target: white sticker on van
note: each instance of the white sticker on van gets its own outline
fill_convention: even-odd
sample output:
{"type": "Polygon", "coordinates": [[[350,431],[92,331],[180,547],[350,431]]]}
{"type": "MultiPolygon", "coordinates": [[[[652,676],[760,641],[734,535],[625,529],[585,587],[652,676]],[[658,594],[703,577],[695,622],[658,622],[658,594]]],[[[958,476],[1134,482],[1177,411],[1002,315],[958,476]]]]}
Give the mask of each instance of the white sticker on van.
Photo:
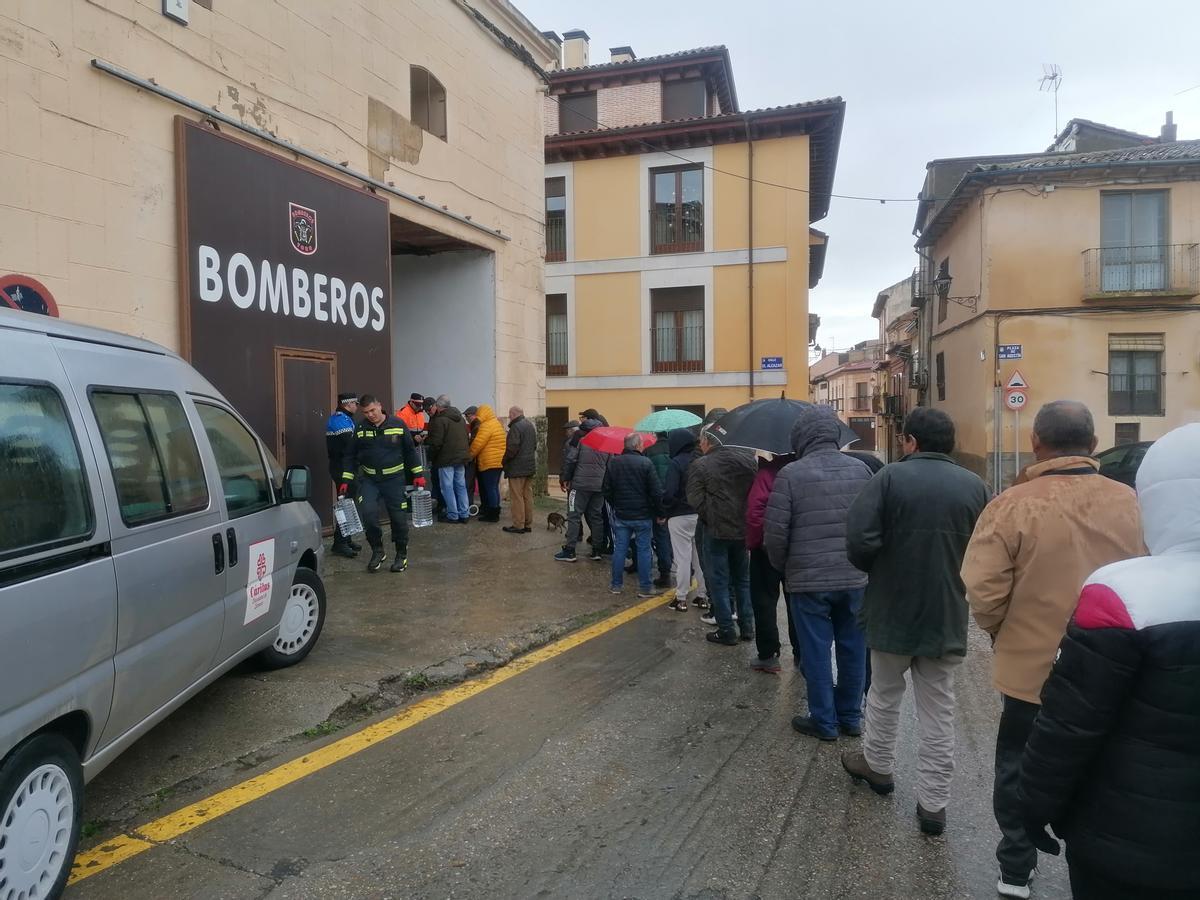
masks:
{"type": "Polygon", "coordinates": [[[270,608],[272,589],[272,575],[274,567],[275,539],[271,538],[250,545],[248,555],[248,579],[246,593],[247,600],[244,624],[248,624],[266,614],[270,608]]]}

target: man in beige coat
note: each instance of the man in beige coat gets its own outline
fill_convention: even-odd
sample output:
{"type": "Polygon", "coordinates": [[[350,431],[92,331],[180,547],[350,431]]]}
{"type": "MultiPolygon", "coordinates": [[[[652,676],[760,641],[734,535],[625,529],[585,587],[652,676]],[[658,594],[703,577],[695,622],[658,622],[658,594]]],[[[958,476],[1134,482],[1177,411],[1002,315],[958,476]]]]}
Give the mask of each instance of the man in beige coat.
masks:
{"type": "Polygon", "coordinates": [[[987,506],[978,521],[964,559],[962,574],[975,621],[992,637],[994,648],[993,681],[1004,699],[996,746],[993,806],[1002,837],[996,852],[1000,867],[999,895],[1027,899],[1038,853],[1026,836],[1017,794],[1020,759],[1039,708],[1040,694],[1086,578],[1101,566],[1145,554],[1136,494],[1128,487],[1099,475],[1097,462],[1092,458],[1097,442],[1092,415],[1083,403],[1056,400],[1040,409],[1033,426],[1032,445],[1036,462],[1027,469],[1025,482],[1010,487],[987,506]]]}

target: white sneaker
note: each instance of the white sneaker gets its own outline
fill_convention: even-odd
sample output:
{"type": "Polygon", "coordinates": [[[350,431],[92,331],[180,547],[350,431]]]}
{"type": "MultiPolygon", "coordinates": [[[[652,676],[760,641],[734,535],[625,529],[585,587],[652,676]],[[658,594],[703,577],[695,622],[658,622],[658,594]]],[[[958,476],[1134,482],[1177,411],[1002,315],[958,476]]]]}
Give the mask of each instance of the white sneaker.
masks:
{"type": "Polygon", "coordinates": [[[1024,884],[1014,884],[1005,881],[1003,874],[998,881],[997,886],[997,892],[1000,896],[1014,898],[1018,900],[1028,900],[1031,896],[1032,875],[1024,884]]]}
{"type": "Polygon", "coordinates": [[[716,619],[715,615],[711,610],[701,615],[700,620],[703,624],[710,625],[716,625],[716,619]]]}

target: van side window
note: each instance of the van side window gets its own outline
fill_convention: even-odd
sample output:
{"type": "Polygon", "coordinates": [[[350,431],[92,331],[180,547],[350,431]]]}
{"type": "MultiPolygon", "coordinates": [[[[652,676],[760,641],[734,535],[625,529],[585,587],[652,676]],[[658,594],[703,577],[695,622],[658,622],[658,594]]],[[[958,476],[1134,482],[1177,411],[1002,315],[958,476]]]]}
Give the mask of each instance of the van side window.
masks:
{"type": "Polygon", "coordinates": [[[93,531],[92,511],[79,451],[67,413],[59,393],[48,385],[0,383],[0,553],[0,559],[13,555],[18,551],[64,545],[86,539],[93,531]]]}
{"type": "Polygon", "coordinates": [[[132,526],[205,509],[209,502],[207,485],[197,446],[181,401],[173,394],[92,390],[91,400],[113,474],[123,522],[132,526]]]}
{"type": "Polygon", "coordinates": [[[203,423],[216,459],[228,511],[230,517],[244,516],[271,506],[273,501],[270,482],[262,460],[257,440],[227,409],[197,401],[196,406],[203,423]]]}

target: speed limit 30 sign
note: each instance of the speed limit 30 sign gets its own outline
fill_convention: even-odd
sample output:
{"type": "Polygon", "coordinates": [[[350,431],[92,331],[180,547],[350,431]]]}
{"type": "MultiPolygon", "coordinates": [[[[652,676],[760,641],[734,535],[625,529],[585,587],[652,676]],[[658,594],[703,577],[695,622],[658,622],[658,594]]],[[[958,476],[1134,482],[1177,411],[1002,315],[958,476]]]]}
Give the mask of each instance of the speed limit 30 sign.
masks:
{"type": "Polygon", "coordinates": [[[1025,408],[1028,401],[1027,393],[1025,388],[1007,388],[1005,394],[1005,404],[1007,408],[1013,411],[1019,411],[1025,408]]]}

